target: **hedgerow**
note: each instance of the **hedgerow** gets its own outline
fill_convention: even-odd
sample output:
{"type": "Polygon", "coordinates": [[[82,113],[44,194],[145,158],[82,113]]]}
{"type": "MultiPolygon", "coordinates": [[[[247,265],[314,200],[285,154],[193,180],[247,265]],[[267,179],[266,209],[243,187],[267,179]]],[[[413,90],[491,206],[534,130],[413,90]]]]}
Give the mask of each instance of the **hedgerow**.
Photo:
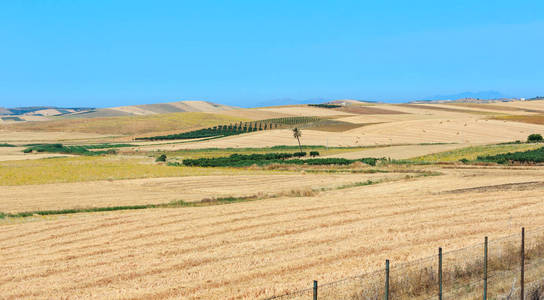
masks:
{"type": "Polygon", "coordinates": [[[542,148],[520,152],[511,152],[489,156],[481,156],[477,157],[477,161],[486,162],[495,162],[501,164],[505,164],[517,162],[520,163],[540,163],[544,162],[544,146],[542,148]]]}
{"type": "Polygon", "coordinates": [[[163,140],[186,139],[192,139],[229,136],[258,131],[277,129],[281,127],[281,125],[294,125],[310,123],[321,119],[317,117],[288,117],[284,118],[279,118],[250,122],[243,122],[226,125],[220,125],[208,128],[191,131],[182,133],[158,136],[136,138],[136,140],[163,140]]]}
{"type": "Polygon", "coordinates": [[[275,124],[290,125],[294,125],[305,124],[315,122],[321,120],[321,118],[317,117],[283,117],[285,118],[281,118],[267,119],[262,121],[275,124]]]}
{"type": "Polygon", "coordinates": [[[15,147],[17,146],[10,144],[6,143],[2,143],[1,142],[0,147],[15,147]]]}
{"type": "Polygon", "coordinates": [[[544,140],[544,139],[541,134],[532,134],[528,136],[527,141],[528,142],[543,142],[544,140]]]}
{"type": "Polygon", "coordinates": [[[55,153],[84,155],[91,156],[107,154],[114,154],[117,152],[112,148],[129,147],[133,145],[128,144],[100,144],[90,145],[70,146],[66,146],[62,144],[33,144],[33,145],[23,150],[24,153],[39,152],[55,153]],[[94,149],[107,149],[109,150],[97,151],[88,151],[94,149]]]}
{"type": "Polygon", "coordinates": [[[309,106],[324,108],[337,108],[341,107],[341,105],[329,104],[309,104],[309,106]]]}
{"type": "Polygon", "coordinates": [[[308,154],[305,152],[296,152],[292,155],[295,157],[304,157],[308,154]]]}
{"type": "MultiPolygon", "coordinates": [[[[254,165],[262,166],[271,164],[318,165],[348,165],[358,161],[374,166],[381,159],[373,158],[364,158],[355,160],[351,160],[342,158],[327,158],[301,159],[290,159],[296,155],[288,153],[269,153],[267,154],[256,154],[246,155],[236,154],[226,157],[205,158],[193,159],[184,159],[182,165],[188,166],[211,167],[244,167],[254,165]]],[[[181,165],[178,163],[171,163],[172,166],[181,165]]]]}
{"type": "Polygon", "coordinates": [[[196,130],[188,132],[161,136],[146,137],[136,138],[138,140],[163,140],[186,139],[194,139],[201,138],[218,137],[229,136],[258,131],[267,130],[271,130],[274,126],[270,122],[262,121],[255,121],[257,122],[242,123],[242,122],[234,124],[224,125],[220,125],[208,128],[196,130]]]}

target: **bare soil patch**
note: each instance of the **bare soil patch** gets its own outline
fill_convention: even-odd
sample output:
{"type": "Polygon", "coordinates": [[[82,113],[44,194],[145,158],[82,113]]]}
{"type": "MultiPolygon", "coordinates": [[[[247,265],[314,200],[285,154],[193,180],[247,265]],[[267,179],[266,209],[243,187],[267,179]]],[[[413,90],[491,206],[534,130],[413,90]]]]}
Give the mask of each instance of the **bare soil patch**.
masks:
{"type": "Polygon", "coordinates": [[[530,182],[525,182],[505,184],[495,185],[490,185],[478,187],[462,189],[457,189],[444,192],[447,193],[459,193],[478,192],[482,193],[496,191],[522,191],[526,189],[539,189],[544,188],[544,182],[538,181],[534,181],[530,182]]]}

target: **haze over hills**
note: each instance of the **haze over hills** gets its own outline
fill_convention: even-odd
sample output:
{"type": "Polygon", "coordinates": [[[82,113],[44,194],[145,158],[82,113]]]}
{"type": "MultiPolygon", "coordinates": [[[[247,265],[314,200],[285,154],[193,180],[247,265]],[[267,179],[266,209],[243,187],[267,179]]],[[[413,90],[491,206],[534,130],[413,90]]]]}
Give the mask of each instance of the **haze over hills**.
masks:
{"type": "Polygon", "coordinates": [[[148,115],[179,112],[215,112],[235,109],[235,107],[204,101],[180,101],[176,102],[140,105],[125,106],[106,108],[66,108],[47,106],[9,108],[0,108],[0,115],[18,117],[25,121],[27,117],[33,117],[32,120],[39,120],[35,117],[70,117],[77,118],[82,117],[86,118],[103,117],[123,116],[138,115],[148,115]]]}
{"type": "Polygon", "coordinates": [[[468,92],[464,92],[455,94],[443,95],[438,95],[426,98],[425,100],[447,100],[470,99],[494,99],[511,98],[497,91],[489,90],[490,91],[468,92]]]}

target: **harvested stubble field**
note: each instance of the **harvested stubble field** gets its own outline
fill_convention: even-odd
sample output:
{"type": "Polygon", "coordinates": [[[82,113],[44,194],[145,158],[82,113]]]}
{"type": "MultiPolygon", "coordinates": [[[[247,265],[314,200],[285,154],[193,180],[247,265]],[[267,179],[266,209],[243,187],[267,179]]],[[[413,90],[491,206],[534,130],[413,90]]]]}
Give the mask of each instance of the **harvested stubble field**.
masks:
{"type": "Polygon", "coordinates": [[[254,299],[308,287],[315,278],[323,283],[375,269],[381,269],[387,257],[395,264],[434,254],[438,245],[450,250],[480,241],[485,234],[493,238],[517,231],[523,225],[529,230],[544,224],[542,193],[544,189],[541,179],[544,174],[544,168],[480,168],[440,169],[445,175],[402,180],[346,189],[326,191],[310,197],[286,197],[225,205],[191,208],[155,209],[4,220],[0,230],[0,248],[4,272],[0,276],[0,292],[6,299],[80,297],[93,298],[160,299],[173,298],[237,298],[254,299]],[[512,188],[512,182],[525,188],[512,188]]]}
{"type": "MultiPolygon", "coordinates": [[[[474,118],[453,118],[451,119],[429,119],[402,121],[388,123],[369,125],[342,132],[332,132],[304,129],[301,138],[301,143],[309,145],[347,146],[358,146],[404,144],[435,143],[484,144],[507,142],[518,140],[525,140],[529,134],[543,132],[544,126],[541,125],[493,120],[486,120],[474,118]]],[[[179,149],[219,148],[244,148],[258,145],[262,147],[270,147],[280,145],[286,145],[297,146],[297,140],[293,139],[291,131],[286,129],[255,132],[211,140],[191,143],[141,146],[141,150],[146,151],[162,150],[173,151],[179,149]]]]}
{"type": "MultiPolygon", "coordinates": [[[[67,132],[58,131],[46,132],[21,131],[5,130],[0,130],[0,142],[23,143],[32,143],[58,141],[73,140],[78,141],[92,139],[97,139],[109,137],[102,134],[89,133],[67,132]]],[[[24,124],[30,124],[29,122],[24,124]]]]}
{"type": "MultiPolygon", "coordinates": [[[[43,210],[54,210],[80,208],[121,206],[153,204],[159,204],[182,200],[186,202],[192,202],[215,198],[258,196],[262,197],[286,194],[305,193],[313,194],[312,190],[330,189],[366,181],[397,180],[404,178],[406,174],[395,173],[359,174],[303,174],[292,172],[263,172],[246,175],[218,175],[159,178],[106,181],[79,182],[26,186],[2,186],[2,192],[3,200],[0,204],[0,212],[9,213],[43,210]]],[[[242,173],[251,174],[247,171],[242,173]]]]}
{"type": "Polygon", "coordinates": [[[511,152],[517,152],[537,149],[543,147],[543,145],[538,143],[529,143],[527,144],[500,144],[482,145],[465,147],[449,151],[439,152],[435,151],[435,153],[412,158],[413,161],[440,162],[454,162],[463,159],[474,160],[479,156],[495,155],[497,154],[511,152]]]}
{"type": "MultiPolygon", "coordinates": [[[[190,130],[205,127],[249,120],[244,118],[228,116],[217,113],[189,112],[183,112],[179,113],[173,113],[152,115],[136,116],[107,117],[84,119],[62,119],[44,122],[26,122],[3,126],[5,130],[15,131],[13,130],[39,132],[63,132],[84,133],[90,133],[106,135],[133,135],[146,134],[160,132],[166,132],[174,130],[190,130]]],[[[0,141],[2,137],[0,134],[0,141]]]]}
{"type": "Polygon", "coordinates": [[[62,155],[53,153],[23,153],[23,150],[27,147],[0,147],[0,162],[2,161],[25,160],[30,159],[34,160],[39,159],[55,157],[59,157],[72,156],[63,154],[62,155]]]}
{"type": "Polygon", "coordinates": [[[449,150],[454,149],[462,148],[466,146],[466,144],[424,144],[422,145],[399,145],[376,147],[364,149],[357,151],[346,152],[325,156],[332,158],[338,158],[355,159],[367,157],[385,157],[393,159],[407,159],[423,155],[431,155],[434,153],[442,153],[449,150]]]}
{"type": "MultiPolygon", "coordinates": [[[[31,298],[218,299],[256,299],[310,287],[313,279],[319,280],[320,284],[382,268],[385,258],[391,259],[393,265],[432,255],[440,245],[447,251],[480,242],[486,234],[490,239],[518,232],[522,225],[529,231],[544,224],[542,195],[544,168],[536,166],[523,167],[451,165],[382,165],[377,167],[389,173],[365,173],[370,167],[360,165],[347,167],[364,173],[349,173],[343,168],[330,166],[265,168],[214,168],[170,167],[153,160],[165,150],[170,161],[186,158],[283,151],[247,148],[281,145],[296,146],[285,151],[294,152],[298,144],[290,130],[281,129],[197,142],[143,142],[132,148],[119,148],[127,154],[92,157],[76,157],[0,162],[0,191],[3,197],[0,212],[17,212],[164,203],[171,201],[198,201],[206,198],[258,196],[226,205],[211,200],[201,207],[186,205],[144,209],[0,219],[0,249],[3,271],[0,277],[0,295],[8,299],[31,298]]],[[[330,116],[335,120],[357,124],[378,123],[338,133],[303,128],[302,145],[353,146],[357,148],[318,150],[325,156],[332,155],[360,157],[371,156],[416,159],[427,162],[455,161],[475,156],[531,149],[539,144],[486,145],[524,139],[531,133],[544,133],[543,123],[522,119],[531,117],[523,103],[514,103],[512,112],[528,114],[499,120],[486,120],[494,110],[504,115],[510,111],[489,107],[414,105],[376,105],[372,108],[387,110],[388,114],[356,114],[315,107],[298,106],[226,111],[215,122],[237,119],[259,119],[280,116],[330,116]]],[[[201,116],[184,113],[127,118],[119,129],[115,118],[42,122],[43,130],[138,133],[156,130],[186,130],[192,126],[208,126],[201,116]]],[[[25,133],[0,133],[0,141],[19,145],[44,140],[75,139],[67,144],[108,139],[99,134],[33,132],[25,133]]],[[[448,263],[462,262],[468,257],[450,257],[448,263]]],[[[544,104],[532,102],[526,108],[536,109],[544,104]]],[[[350,289],[342,291],[346,296],[359,291],[350,289]]]]}

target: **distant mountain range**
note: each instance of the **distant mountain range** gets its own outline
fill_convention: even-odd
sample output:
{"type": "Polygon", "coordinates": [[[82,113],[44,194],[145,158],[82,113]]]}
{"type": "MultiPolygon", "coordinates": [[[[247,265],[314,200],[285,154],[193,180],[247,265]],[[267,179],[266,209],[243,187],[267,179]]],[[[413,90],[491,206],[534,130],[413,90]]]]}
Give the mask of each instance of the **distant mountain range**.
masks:
{"type": "Polygon", "coordinates": [[[179,102],[139,105],[104,108],[66,108],[46,106],[7,108],[0,108],[0,115],[6,116],[43,117],[59,116],[70,117],[83,117],[87,118],[98,117],[118,116],[141,115],[146,115],[179,112],[213,112],[234,109],[235,107],[203,101],[179,101],[179,102]]]}
{"type": "Polygon", "coordinates": [[[497,91],[491,91],[469,92],[464,92],[456,94],[444,95],[438,95],[426,98],[423,100],[447,100],[470,99],[496,99],[511,98],[497,91]]]}
{"type": "Polygon", "coordinates": [[[0,115],[10,115],[14,116],[23,115],[44,116],[48,116],[68,114],[83,112],[92,111],[96,109],[92,108],[64,108],[49,106],[35,106],[31,107],[24,107],[8,108],[4,108],[0,107],[0,115]]]}
{"type": "Polygon", "coordinates": [[[0,108],[0,123],[28,121],[46,121],[61,118],[85,118],[108,117],[126,116],[149,115],[180,112],[216,112],[233,109],[236,107],[229,106],[203,101],[180,101],[179,102],[126,106],[105,108],[70,108],[45,106],[7,108],[0,108]]]}

